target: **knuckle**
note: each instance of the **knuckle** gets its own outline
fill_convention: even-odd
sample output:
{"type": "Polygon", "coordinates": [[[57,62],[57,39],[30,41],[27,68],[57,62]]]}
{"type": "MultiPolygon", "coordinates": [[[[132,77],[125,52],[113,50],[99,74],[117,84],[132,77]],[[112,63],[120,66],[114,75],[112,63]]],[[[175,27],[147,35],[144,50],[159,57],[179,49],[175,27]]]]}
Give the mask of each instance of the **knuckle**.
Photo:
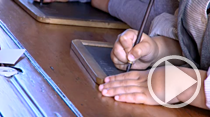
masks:
{"type": "MultiPolygon", "coordinates": [[[[116,81],[117,79],[117,75],[114,75],[110,77],[110,80],[112,81],[116,81]]],[[[111,82],[113,83],[114,83],[116,82],[111,82]]]]}
{"type": "Polygon", "coordinates": [[[128,41],[126,38],[126,35],[122,35],[119,39],[120,43],[124,43],[128,41]]]}
{"type": "Polygon", "coordinates": [[[116,46],[115,47],[113,50],[113,54],[116,55],[119,53],[119,48],[120,47],[116,46]]]}
{"type": "Polygon", "coordinates": [[[121,34],[122,40],[126,40],[127,39],[123,37],[130,37],[132,35],[136,35],[136,30],[132,29],[128,29],[126,30],[122,33],[121,34]]]}
{"type": "Polygon", "coordinates": [[[118,51],[122,50],[123,46],[119,43],[117,43],[114,47],[115,52],[116,51],[118,51]]]}
{"type": "Polygon", "coordinates": [[[138,93],[137,95],[136,93],[132,95],[133,100],[136,102],[138,102],[138,93]]]}
{"type": "MultiPolygon", "coordinates": [[[[124,83],[124,86],[128,86],[129,85],[131,81],[130,80],[126,80],[122,83],[124,83]]],[[[129,90],[131,90],[130,88],[129,90]]]]}
{"type": "Polygon", "coordinates": [[[126,79],[126,73],[123,73],[122,75],[122,79],[126,79]]]}
{"type": "Polygon", "coordinates": [[[125,81],[120,81],[119,84],[121,86],[125,86],[125,81]]]}
{"type": "Polygon", "coordinates": [[[140,86],[142,82],[139,80],[139,78],[135,81],[135,85],[136,85],[140,86]]]}
{"type": "Polygon", "coordinates": [[[130,87],[123,87],[123,89],[125,93],[129,93],[130,89],[130,87]]]}

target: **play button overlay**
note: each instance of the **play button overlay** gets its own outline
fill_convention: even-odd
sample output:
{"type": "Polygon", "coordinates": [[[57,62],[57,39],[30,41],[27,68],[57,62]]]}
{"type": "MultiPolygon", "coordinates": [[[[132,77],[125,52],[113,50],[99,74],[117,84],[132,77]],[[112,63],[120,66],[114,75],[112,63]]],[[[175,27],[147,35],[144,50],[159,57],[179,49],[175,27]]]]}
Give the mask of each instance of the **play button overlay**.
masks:
{"type": "Polygon", "coordinates": [[[173,56],[168,56],[161,59],[154,64],[149,73],[148,78],[148,88],[151,95],[155,101],[161,105],[162,105],[169,108],[180,108],[185,106],[191,103],[197,96],[200,90],[201,86],[201,77],[199,72],[197,68],[194,64],[193,62],[192,62],[188,59],[184,57],[175,55],[171,55],[173,56]],[[157,67],[159,65],[164,62],[165,62],[165,100],[163,101],[158,98],[155,94],[152,88],[151,82],[152,80],[152,75],[154,71],[157,67]],[[168,102],[189,88],[193,85],[197,84],[196,90],[192,97],[185,102],[184,102],[180,104],[169,104],[168,102]],[[185,61],[187,63],[193,68],[195,73],[196,73],[197,78],[196,80],[191,77],[175,66],[168,61],[169,59],[185,61]]]}
{"type": "Polygon", "coordinates": [[[188,75],[170,63],[171,62],[166,61],[165,62],[166,66],[165,67],[165,101],[166,103],[173,99],[174,98],[187,89],[196,83],[197,81],[192,78],[188,75]]]}

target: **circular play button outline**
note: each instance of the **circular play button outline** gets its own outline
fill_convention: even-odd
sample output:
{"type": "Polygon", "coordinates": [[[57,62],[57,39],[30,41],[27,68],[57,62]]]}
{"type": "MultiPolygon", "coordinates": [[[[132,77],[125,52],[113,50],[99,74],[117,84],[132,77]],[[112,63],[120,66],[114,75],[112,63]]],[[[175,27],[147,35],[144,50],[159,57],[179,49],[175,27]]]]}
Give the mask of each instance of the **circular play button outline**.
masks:
{"type": "Polygon", "coordinates": [[[184,57],[176,55],[170,55],[172,56],[167,56],[157,61],[152,67],[149,72],[148,77],[148,88],[151,95],[156,102],[163,106],[170,108],[180,108],[185,106],[189,104],[196,98],[199,93],[201,86],[201,78],[200,73],[194,63],[188,59],[184,57]],[[154,92],[151,85],[152,76],[154,71],[157,67],[157,66],[166,61],[170,60],[171,59],[176,59],[184,61],[190,65],[192,67],[196,74],[197,78],[197,87],[195,92],[192,97],[188,100],[180,104],[172,105],[164,102],[157,97],[154,92]]]}

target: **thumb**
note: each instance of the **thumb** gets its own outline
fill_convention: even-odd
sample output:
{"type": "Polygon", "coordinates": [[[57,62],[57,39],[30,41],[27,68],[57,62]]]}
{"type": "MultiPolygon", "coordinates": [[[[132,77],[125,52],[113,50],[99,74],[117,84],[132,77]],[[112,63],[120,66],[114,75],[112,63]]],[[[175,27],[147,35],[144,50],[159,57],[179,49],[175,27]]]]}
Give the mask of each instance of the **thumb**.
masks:
{"type": "Polygon", "coordinates": [[[144,41],[141,42],[132,48],[128,55],[128,60],[132,62],[136,61],[136,60],[141,58],[142,57],[146,56],[146,55],[150,54],[150,49],[151,51],[150,44],[148,42],[144,41]]]}

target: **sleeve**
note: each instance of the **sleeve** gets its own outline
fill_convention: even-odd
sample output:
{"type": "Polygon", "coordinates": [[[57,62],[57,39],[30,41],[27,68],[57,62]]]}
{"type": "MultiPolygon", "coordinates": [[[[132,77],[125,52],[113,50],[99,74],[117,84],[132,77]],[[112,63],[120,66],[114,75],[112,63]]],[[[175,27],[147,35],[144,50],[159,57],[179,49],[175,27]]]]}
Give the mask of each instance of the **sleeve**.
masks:
{"type": "Polygon", "coordinates": [[[207,73],[208,76],[204,82],[204,85],[206,97],[206,104],[209,109],[210,109],[210,67],[207,73]]]}
{"type": "Polygon", "coordinates": [[[177,22],[176,19],[177,19],[175,15],[172,15],[167,13],[163,13],[159,15],[160,16],[155,17],[151,24],[149,32],[149,36],[153,37],[156,36],[163,36],[168,37],[173,39],[178,40],[177,28],[176,26],[177,22]]]}
{"type": "MultiPolygon", "coordinates": [[[[131,27],[137,30],[139,29],[141,24],[149,2],[148,0],[111,0],[109,1],[108,10],[111,15],[120,19],[126,23],[131,27]]],[[[172,14],[173,14],[178,7],[179,2],[178,1],[170,0],[155,0],[149,16],[145,27],[144,32],[148,33],[151,22],[154,18],[164,12],[166,12],[172,14]]]]}
{"type": "MultiPolygon", "coordinates": [[[[111,15],[115,17],[116,17],[121,20],[127,24],[132,28],[136,29],[137,31],[140,27],[141,23],[143,20],[144,13],[146,12],[147,5],[148,3],[140,1],[141,0],[110,0],[108,6],[108,10],[111,15]]],[[[154,13],[151,9],[151,12],[148,18],[148,21],[147,21],[144,32],[148,32],[149,28],[149,24],[148,22],[152,22],[150,21],[154,18],[154,13]],[[153,17],[151,20],[151,16],[153,16],[153,17]],[[146,30],[148,31],[145,31],[146,30]]]]}

